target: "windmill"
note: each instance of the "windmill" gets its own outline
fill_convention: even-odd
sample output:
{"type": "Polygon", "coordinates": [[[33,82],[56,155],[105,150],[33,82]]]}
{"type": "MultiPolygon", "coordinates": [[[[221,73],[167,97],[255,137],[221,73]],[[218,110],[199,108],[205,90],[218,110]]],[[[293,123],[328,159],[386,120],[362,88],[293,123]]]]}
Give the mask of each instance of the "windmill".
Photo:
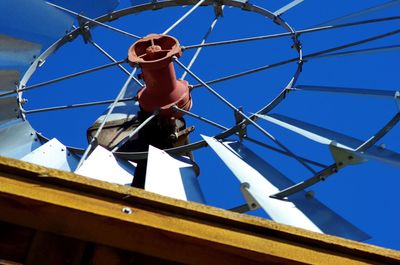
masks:
{"type": "MultiPolygon", "coordinates": [[[[202,173],[205,166],[199,161],[218,162],[213,160],[219,157],[237,180],[236,184],[245,199],[243,204],[230,210],[245,212],[262,207],[273,220],[314,231],[337,235],[358,240],[365,240],[367,235],[320,202],[309,189],[313,185],[337,173],[341,174],[351,165],[367,163],[372,160],[399,165],[399,154],[380,144],[383,137],[394,130],[398,120],[399,91],[394,90],[358,88],[314,83],[300,83],[312,61],[397,50],[398,46],[392,45],[357,47],[398,36],[399,31],[395,27],[399,17],[392,15],[362,18],[379,11],[395,9],[399,1],[390,1],[313,27],[297,30],[290,21],[291,14],[306,4],[301,1],[293,1],[278,8],[262,3],[258,6],[248,1],[133,1],[131,6],[115,11],[119,2],[110,0],[93,7],[89,1],[76,4],[59,1],[21,1],[17,3],[7,1],[0,4],[5,12],[16,15],[4,19],[3,54],[1,77],[2,93],[1,155],[122,184],[129,184],[138,168],[147,168],[142,176],[146,190],[180,199],[205,202],[198,182],[196,162],[202,173]],[[385,113],[371,123],[369,134],[358,139],[350,133],[346,134],[295,118],[301,106],[307,111],[305,104],[318,104],[313,99],[293,106],[292,95],[303,93],[308,97],[328,94],[332,100],[341,100],[343,95],[373,96],[396,103],[384,109],[385,113]],[[108,90],[114,92],[120,89],[115,99],[34,109],[34,105],[43,94],[35,96],[34,91],[49,85],[58,85],[61,81],[112,68],[113,72],[106,78],[116,74],[115,67],[126,80],[119,89],[115,84],[108,90]],[[39,133],[30,121],[35,114],[74,108],[111,104],[85,126],[90,127],[88,147],[75,148],[39,133]],[[34,83],[35,75],[45,72],[53,56],[59,56],[69,45],[84,45],[93,47],[107,62],[99,66],[68,75],[34,83]],[[273,28],[272,34],[253,26],[262,32],[254,37],[242,37],[213,41],[214,31],[229,18],[230,11],[235,16],[242,13],[250,22],[242,27],[250,26],[253,21],[265,21],[267,29],[273,28]],[[291,67],[284,77],[277,73],[272,77],[279,80],[274,83],[267,77],[256,85],[251,81],[234,83],[243,91],[253,89],[253,93],[243,93],[243,99],[250,102],[242,109],[222,95],[223,84],[230,81],[286,66],[291,67]],[[134,139],[141,141],[140,132],[161,117],[174,118],[173,134],[177,138],[165,146],[147,142],[144,149],[134,139]],[[335,43],[308,51],[307,40],[309,35],[371,26],[371,34],[335,43]],[[288,157],[288,165],[296,164],[295,168],[302,168],[302,179],[293,181],[274,165],[258,151],[253,151],[249,144],[266,147],[275,156],[288,157]],[[193,31],[173,33],[186,23],[196,29],[190,20],[203,10],[212,14],[202,36],[197,35],[198,44],[191,44],[177,35],[193,31]],[[168,102],[152,101],[166,95],[141,96],[151,87],[150,82],[163,83],[166,79],[181,84],[183,92],[168,102]],[[99,28],[124,36],[120,57],[115,57],[97,42],[99,28]],[[215,75],[215,71],[203,71],[211,75],[210,79],[194,70],[197,65],[208,68],[199,55],[220,47],[222,49],[214,55],[214,59],[223,52],[229,55],[220,60],[218,70],[224,75],[215,75]],[[296,134],[321,145],[330,159],[308,158],[311,152],[301,155],[295,144],[296,134]],[[164,11],[180,12],[178,18],[158,26],[157,31],[144,26],[145,17],[152,10],[170,18],[164,11]],[[267,41],[285,40],[287,52],[268,55],[278,60],[274,63],[263,61],[268,50],[267,41]],[[144,34],[136,35],[127,27],[123,30],[113,24],[136,14],[144,34]],[[169,74],[152,73],[145,66],[161,59],[168,61],[169,74]],[[237,65],[233,65],[228,61],[234,45],[243,45],[237,65]],[[277,136],[270,125],[276,125],[295,134],[277,136]],[[196,153],[199,148],[208,148],[206,158],[199,158],[196,153]],[[214,104],[221,104],[223,118],[213,111],[214,104]],[[265,85],[278,87],[266,93],[259,88],[265,85]],[[208,102],[208,96],[201,95],[200,88],[217,100],[208,102]],[[184,116],[187,126],[174,126],[184,116]],[[243,66],[242,58],[251,58],[248,68],[243,66]],[[259,43],[259,50],[244,45],[259,43]],[[182,134],[185,138],[182,144],[175,142],[182,134]],[[134,48],[141,45],[147,46],[144,50],[134,48]],[[22,3],[31,9],[21,10],[22,3]],[[195,131],[191,133],[191,125],[195,123],[195,131]],[[186,137],[189,133],[194,140],[189,141],[186,137]],[[208,111],[197,112],[201,106],[208,111]],[[228,65],[225,70],[219,68],[228,65]]],[[[76,88],[80,90],[93,85],[89,82],[76,88]]],[[[154,85],[153,91],[163,91],[158,85],[154,85]]],[[[219,60],[210,60],[209,69],[219,60]]],[[[343,115],[344,109],[336,111],[338,116],[343,115]]],[[[280,51],[282,44],[277,42],[276,50],[280,51]]],[[[81,58],[85,54],[74,54],[81,58]]],[[[90,97],[98,93],[89,92],[90,97]]]]}

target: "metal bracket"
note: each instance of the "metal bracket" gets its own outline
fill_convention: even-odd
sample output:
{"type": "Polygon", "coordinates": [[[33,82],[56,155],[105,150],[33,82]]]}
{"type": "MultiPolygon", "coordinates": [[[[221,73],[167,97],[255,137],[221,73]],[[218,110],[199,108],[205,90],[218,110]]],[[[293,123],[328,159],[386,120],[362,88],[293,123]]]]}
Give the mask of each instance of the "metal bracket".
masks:
{"type": "Polygon", "coordinates": [[[357,154],[357,152],[339,147],[338,146],[337,142],[333,141],[332,141],[329,146],[332,155],[336,163],[337,167],[338,170],[348,165],[354,165],[362,163],[366,161],[366,160],[357,154]]]}
{"type": "Polygon", "coordinates": [[[241,182],[240,189],[243,195],[250,210],[255,210],[260,208],[260,206],[258,202],[256,200],[250,193],[248,189],[250,188],[250,184],[246,182],[242,183],[241,182]]]}
{"type": "Polygon", "coordinates": [[[238,108],[239,111],[235,111],[234,113],[236,124],[236,125],[241,124],[242,124],[239,133],[238,131],[240,140],[241,142],[247,135],[247,127],[245,123],[242,121],[245,121],[244,117],[239,113],[243,113],[243,108],[241,107],[238,108]]]}
{"type": "Polygon", "coordinates": [[[223,17],[224,13],[223,15],[223,4],[221,0],[217,0],[219,1],[214,1],[214,4],[213,4],[215,16],[216,18],[219,17],[223,17]]]}
{"type": "Polygon", "coordinates": [[[92,38],[92,36],[90,32],[89,21],[80,16],[78,16],[77,19],[79,24],[80,30],[80,32],[83,38],[85,44],[91,42],[92,38]]]}
{"type": "Polygon", "coordinates": [[[400,91],[396,91],[395,96],[396,103],[400,111],[400,91]]]}

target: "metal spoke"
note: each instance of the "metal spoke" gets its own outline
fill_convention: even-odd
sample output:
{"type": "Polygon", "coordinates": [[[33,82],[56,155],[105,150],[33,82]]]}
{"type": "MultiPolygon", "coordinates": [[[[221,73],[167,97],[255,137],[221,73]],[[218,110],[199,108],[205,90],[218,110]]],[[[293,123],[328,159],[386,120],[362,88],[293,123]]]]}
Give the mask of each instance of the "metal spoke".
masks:
{"type": "Polygon", "coordinates": [[[381,10],[389,8],[394,6],[400,4],[400,0],[393,0],[388,2],[371,7],[350,14],[334,19],[318,24],[317,26],[321,26],[330,24],[330,25],[347,20],[348,20],[375,12],[381,10]]]}
{"type": "Polygon", "coordinates": [[[159,110],[156,111],[144,121],[133,131],[131,133],[118,143],[118,145],[113,148],[111,152],[115,152],[126,143],[134,136],[147,124],[154,118],[159,114],[159,110]]]}
{"type": "MultiPolygon", "coordinates": [[[[400,30],[395,30],[384,34],[379,35],[369,38],[339,46],[332,48],[309,54],[304,56],[304,60],[308,60],[315,59],[325,54],[359,45],[374,41],[380,39],[394,35],[400,33],[400,30]]],[[[205,84],[213,84],[225,81],[244,76],[262,71],[294,62],[299,60],[297,57],[269,65],[267,65],[238,73],[209,81],[205,82],[205,84]]],[[[204,86],[204,85],[200,83],[193,86],[193,89],[204,86]]]]}
{"type": "MultiPolygon", "coordinates": [[[[114,102],[114,100],[107,100],[103,101],[100,101],[83,103],[73,104],[68,105],[51,107],[38,109],[32,110],[23,110],[24,115],[25,114],[32,114],[50,111],[54,111],[58,110],[69,109],[85,107],[100,105],[110,104],[114,102]]],[[[132,97],[128,98],[124,98],[119,100],[118,102],[121,102],[132,101],[136,99],[135,97],[132,97]]]]}
{"type": "MultiPolygon", "coordinates": [[[[201,43],[202,44],[204,44],[207,40],[209,36],[213,30],[217,22],[219,17],[216,17],[211,24],[201,43]]],[[[188,69],[192,69],[191,68],[198,57],[202,49],[202,47],[198,47],[195,53],[192,58],[187,67],[188,69]]],[[[185,70],[180,79],[183,80],[184,80],[187,74],[187,73],[185,70]]],[[[224,6],[222,6],[222,8],[223,10],[224,6]]]]}
{"type": "Polygon", "coordinates": [[[195,5],[179,19],[172,25],[166,30],[161,34],[167,35],[165,34],[167,34],[171,31],[177,26],[193,12],[202,4],[206,1],[205,0],[201,0],[195,5]]]}
{"type": "Polygon", "coordinates": [[[262,133],[266,136],[281,148],[292,155],[297,161],[310,171],[310,172],[315,173],[315,170],[313,169],[302,161],[284,145],[273,136],[254,121],[246,115],[239,109],[237,108],[218,93],[203,81],[186,67],[175,57],[174,59],[177,64],[185,70],[195,79],[208,89],[211,93],[233,110],[237,113],[241,115],[244,119],[255,127],[262,133]]]}
{"type": "Polygon", "coordinates": [[[55,4],[54,3],[46,2],[47,4],[56,8],[63,11],[84,19],[103,27],[122,34],[127,36],[132,37],[136,39],[141,39],[141,37],[122,30],[103,23],[73,11],[55,4]]]}
{"type": "MultiPolygon", "coordinates": [[[[201,44],[184,46],[183,49],[186,50],[202,47],[207,47],[233,44],[247,42],[263,40],[291,36],[294,34],[291,32],[280,33],[260,36],[231,40],[214,42],[201,44]]],[[[295,34],[300,35],[317,32],[322,31],[354,26],[368,24],[388,21],[395,20],[400,20],[400,16],[393,16],[395,17],[390,17],[375,19],[365,20],[356,22],[334,25],[324,26],[306,29],[296,31],[295,34]]]]}
{"type": "MultiPolygon", "coordinates": [[[[184,113],[184,114],[199,120],[211,125],[215,127],[226,131],[228,128],[210,120],[203,117],[192,112],[181,109],[176,106],[172,106],[174,111],[178,111],[184,113]]],[[[293,158],[291,154],[269,145],[254,139],[246,135],[246,136],[243,137],[244,139],[260,146],[276,152],[284,155],[293,158]]],[[[320,167],[324,168],[327,166],[322,164],[315,161],[310,160],[303,157],[298,156],[298,158],[307,163],[320,167]]]]}
{"type": "MultiPolygon", "coordinates": [[[[110,60],[114,62],[116,62],[116,59],[107,52],[99,45],[92,40],[89,41],[89,42],[104,55],[110,60]]],[[[124,67],[120,65],[117,66],[125,73],[129,76],[130,74],[130,72],[124,67]]],[[[133,76],[132,79],[141,87],[143,87],[143,85],[137,78],[133,76]]]]}
{"type": "MultiPolygon", "coordinates": [[[[126,58],[125,60],[116,61],[112,63],[82,71],[72,74],[57,78],[44,82],[24,87],[18,90],[17,92],[21,92],[25,91],[44,86],[48,85],[65,80],[69,79],[86,74],[94,72],[100,70],[108,68],[113,66],[122,64],[127,62],[126,58]]],[[[3,96],[3,94],[0,95],[1,96],[3,96]]]]}
{"type": "Polygon", "coordinates": [[[122,88],[112,104],[108,110],[106,115],[105,116],[96,132],[85,151],[80,160],[78,164],[77,169],[79,169],[82,165],[91,151],[97,144],[97,139],[99,136],[109,117],[113,111],[115,107],[125,93],[131,80],[135,74],[137,69],[137,67],[135,67],[130,74],[122,88]]]}

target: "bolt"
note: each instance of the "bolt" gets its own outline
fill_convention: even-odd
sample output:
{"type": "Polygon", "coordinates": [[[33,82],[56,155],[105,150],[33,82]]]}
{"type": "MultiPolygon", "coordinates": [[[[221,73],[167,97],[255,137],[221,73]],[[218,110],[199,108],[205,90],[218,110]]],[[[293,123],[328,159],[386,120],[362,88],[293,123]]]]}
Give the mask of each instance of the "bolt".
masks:
{"type": "Polygon", "coordinates": [[[127,207],[123,207],[122,210],[123,213],[128,214],[132,214],[133,212],[131,208],[127,207]]]}

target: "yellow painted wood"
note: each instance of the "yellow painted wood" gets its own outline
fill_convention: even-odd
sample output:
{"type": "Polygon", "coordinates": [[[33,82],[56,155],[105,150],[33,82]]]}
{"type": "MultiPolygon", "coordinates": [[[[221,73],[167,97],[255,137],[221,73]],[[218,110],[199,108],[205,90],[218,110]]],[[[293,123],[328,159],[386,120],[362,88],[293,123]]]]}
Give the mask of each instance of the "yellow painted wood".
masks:
{"type": "Polygon", "coordinates": [[[14,223],[50,232],[157,257],[164,259],[192,264],[378,264],[400,264],[399,252],[294,228],[259,218],[230,212],[194,203],[186,202],[164,197],[133,188],[111,184],[10,159],[0,158],[0,220],[14,223]]]}

